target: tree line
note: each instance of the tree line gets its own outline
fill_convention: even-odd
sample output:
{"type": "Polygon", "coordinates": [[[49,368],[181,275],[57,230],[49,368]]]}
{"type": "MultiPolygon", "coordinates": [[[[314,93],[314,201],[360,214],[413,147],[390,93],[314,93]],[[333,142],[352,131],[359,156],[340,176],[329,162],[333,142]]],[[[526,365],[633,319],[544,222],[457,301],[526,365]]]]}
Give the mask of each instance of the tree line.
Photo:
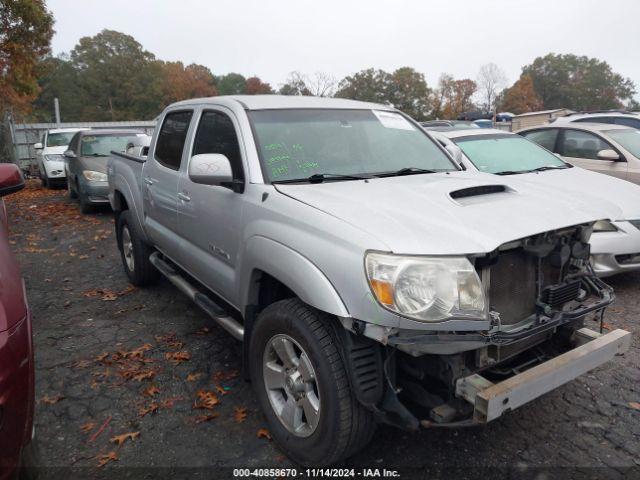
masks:
{"type": "Polygon", "coordinates": [[[483,65],[475,78],[455,78],[447,73],[441,74],[436,85],[428,85],[424,74],[408,66],[390,72],[372,68],[359,71],[339,80],[323,72],[311,74],[291,72],[284,84],[274,87],[257,76],[246,77],[238,73],[216,75],[206,66],[158,59],[130,35],[106,29],[92,37],[83,37],[69,53],[52,57],[49,46],[53,30],[53,19],[43,0],[0,0],[0,111],[9,110],[26,121],[53,121],[53,98],[59,98],[62,121],[96,121],[150,119],[159,114],[167,104],[188,98],[235,94],[267,94],[333,96],[393,105],[418,120],[434,118],[455,118],[468,111],[509,111],[516,114],[542,109],[565,108],[585,110],[640,107],[633,98],[636,88],[632,81],[613,71],[607,62],[584,56],[550,53],[522,67],[521,76],[509,86],[504,72],[495,64],[483,65]]]}

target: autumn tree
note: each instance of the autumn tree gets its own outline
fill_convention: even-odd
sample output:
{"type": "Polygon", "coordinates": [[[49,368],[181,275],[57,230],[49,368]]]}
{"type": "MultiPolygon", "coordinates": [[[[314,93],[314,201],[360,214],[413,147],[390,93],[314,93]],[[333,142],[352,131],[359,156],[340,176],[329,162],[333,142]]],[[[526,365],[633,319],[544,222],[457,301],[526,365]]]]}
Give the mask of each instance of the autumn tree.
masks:
{"type": "Polygon", "coordinates": [[[53,16],[47,9],[43,0],[0,0],[0,113],[8,110],[12,110],[17,113],[25,113],[29,111],[31,103],[39,93],[36,68],[39,60],[50,51],[50,41],[53,34],[53,16]]]}
{"type": "Polygon", "coordinates": [[[451,97],[453,91],[454,77],[450,74],[446,73],[442,73],[439,78],[437,88],[432,91],[432,116],[439,119],[441,118],[445,118],[443,112],[445,106],[451,97]]]}
{"type": "Polygon", "coordinates": [[[613,71],[608,63],[597,59],[571,54],[556,54],[550,53],[545,56],[536,58],[531,64],[523,67],[522,73],[531,77],[534,89],[540,97],[545,109],[562,108],[569,108],[577,111],[619,108],[635,94],[636,88],[632,81],[613,71]]]}
{"type": "Polygon", "coordinates": [[[543,109],[543,102],[536,92],[530,75],[522,75],[511,87],[505,90],[500,103],[500,110],[510,112],[516,114],[526,113],[543,109]]]}
{"type": "Polygon", "coordinates": [[[244,76],[240,74],[236,73],[229,73],[216,78],[216,86],[220,95],[236,95],[245,93],[246,87],[246,80],[244,76]]]}
{"type": "Polygon", "coordinates": [[[492,112],[495,108],[495,99],[499,92],[505,87],[506,81],[506,76],[501,68],[494,63],[489,63],[482,66],[478,74],[477,81],[478,92],[482,106],[486,112],[492,112]]]}
{"type": "Polygon", "coordinates": [[[262,81],[259,77],[254,76],[246,79],[245,88],[245,93],[250,95],[263,94],[273,94],[274,92],[270,84],[262,81]]]}
{"type": "Polygon", "coordinates": [[[196,64],[191,64],[185,67],[181,62],[160,62],[162,70],[162,98],[163,104],[167,105],[176,101],[192,98],[215,96],[218,92],[214,84],[216,79],[207,67],[196,64]]]}

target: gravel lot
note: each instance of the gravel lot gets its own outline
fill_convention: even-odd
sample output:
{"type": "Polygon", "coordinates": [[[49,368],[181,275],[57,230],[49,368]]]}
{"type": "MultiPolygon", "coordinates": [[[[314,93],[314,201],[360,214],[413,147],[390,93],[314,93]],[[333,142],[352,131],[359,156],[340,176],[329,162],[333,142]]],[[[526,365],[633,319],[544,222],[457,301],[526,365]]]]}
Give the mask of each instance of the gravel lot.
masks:
{"type": "MultiPolygon", "coordinates": [[[[47,478],[209,478],[232,475],[229,467],[292,467],[269,439],[250,385],[239,376],[241,347],[164,280],[144,290],[132,289],[127,282],[116,246],[111,213],[107,209],[83,216],[62,190],[43,190],[32,180],[27,189],[6,199],[12,224],[11,240],[22,267],[33,312],[37,375],[36,428],[47,478]],[[130,437],[115,438],[130,432],[130,437]]],[[[491,477],[499,472],[518,478],[638,478],[640,474],[640,411],[636,402],[640,402],[640,274],[629,274],[609,280],[616,290],[617,301],[605,316],[608,328],[625,328],[635,333],[631,350],[624,356],[481,429],[434,430],[411,434],[382,426],[370,446],[347,463],[350,468],[399,468],[403,478],[491,477]]]]}

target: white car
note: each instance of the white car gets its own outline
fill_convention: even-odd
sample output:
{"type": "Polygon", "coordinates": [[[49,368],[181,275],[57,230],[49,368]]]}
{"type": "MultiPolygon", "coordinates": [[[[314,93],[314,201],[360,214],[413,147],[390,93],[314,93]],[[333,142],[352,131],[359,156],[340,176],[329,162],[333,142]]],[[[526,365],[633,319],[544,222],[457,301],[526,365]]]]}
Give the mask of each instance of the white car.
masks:
{"type": "Polygon", "coordinates": [[[52,129],[45,132],[40,141],[34,145],[36,152],[36,160],[42,185],[49,188],[55,186],[63,186],[66,182],[63,153],[68,149],[69,142],[75,133],[79,131],[88,130],[85,128],[65,128],[63,129],[52,129]]]}
{"type": "Polygon", "coordinates": [[[132,138],[127,144],[125,153],[129,155],[143,157],[147,157],[151,140],[151,136],[143,134],[139,134],[138,136],[132,138]]]}
{"type": "Polygon", "coordinates": [[[575,113],[553,119],[551,123],[563,124],[568,123],[599,123],[620,125],[638,129],[640,129],[640,115],[634,112],[616,111],[599,111],[601,112],[581,113],[575,113]]]}
{"type": "Polygon", "coordinates": [[[430,132],[465,168],[500,175],[513,175],[523,182],[557,187],[558,192],[580,200],[591,198],[595,202],[613,202],[620,208],[617,215],[609,221],[597,222],[591,240],[591,259],[594,270],[601,277],[627,271],[640,269],[640,187],[628,182],[608,176],[598,174],[570,165],[540,146],[516,134],[492,129],[472,129],[430,132]]]}
{"type": "Polygon", "coordinates": [[[600,173],[611,175],[640,185],[640,130],[618,125],[590,123],[555,123],[548,125],[524,129],[516,132],[520,135],[539,144],[574,165],[600,173]]]}

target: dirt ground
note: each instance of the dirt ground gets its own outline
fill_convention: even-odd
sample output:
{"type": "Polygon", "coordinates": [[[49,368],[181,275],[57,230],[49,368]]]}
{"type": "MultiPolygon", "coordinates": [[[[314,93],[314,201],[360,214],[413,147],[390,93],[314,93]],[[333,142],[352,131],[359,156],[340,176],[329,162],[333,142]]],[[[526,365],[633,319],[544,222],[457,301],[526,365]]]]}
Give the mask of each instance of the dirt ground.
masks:
{"type": "MultiPolygon", "coordinates": [[[[232,477],[232,468],[293,467],[270,440],[249,383],[241,379],[241,345],[214,324],[166,280],[146,289],[133,289],[127,282],[116,245],[111,213],[107,208],[84,216],[62,190],[43,190],[32,180],[27,189],[6,199],[12,225],[10,238],[22,268],[33,313],[37,377],[36,431],[46,478],[203,478],[232,477]]],[[[626,328],[635,334],[629,353],[483,428],[456,430],[427,430],[414,434],[381,426],[371,444],[344,466],[359,469],[399,469],[402,478],[493,478],[498,472],[514,478],[638,478],[640,474],[640,404],[640,274],[627,274],[608,280],[616,288],[617,300],[606,316],[607,328],[626,328]]]]}

